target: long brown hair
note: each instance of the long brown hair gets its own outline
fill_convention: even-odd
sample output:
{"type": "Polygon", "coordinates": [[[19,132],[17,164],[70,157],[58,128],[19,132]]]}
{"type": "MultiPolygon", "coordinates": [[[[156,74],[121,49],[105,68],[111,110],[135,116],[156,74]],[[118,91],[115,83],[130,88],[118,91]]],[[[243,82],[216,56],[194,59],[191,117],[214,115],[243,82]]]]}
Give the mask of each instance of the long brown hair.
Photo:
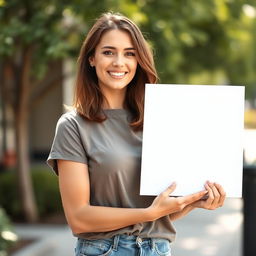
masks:
{"type": "Polygon", "coordinates": [[[118,13],[104,13],[95,23],[87,35],[82,45],[78,59],[78,72],[75,86],[74,105],[76,111],[86,119],[92,121],[101,122],[107,119],[102,112],[102,107],[104,96],[101,91],[98,84],[98,80],[95,69],[90,66],[89,57],[94,55],[95,49],[104,33],[110,30],[117,29],[128,32],[130,36],[136,51],[136,56],[138,63],[136,72],[134,77],[127,87],[124,105],[132,114],[131,127],[135,130],[141,130],[143,127],[144,103],[145,83],[156,83],[158,79],[154,63],[152,51],[143,36],[139,28],[128,18],[118,13]]]}

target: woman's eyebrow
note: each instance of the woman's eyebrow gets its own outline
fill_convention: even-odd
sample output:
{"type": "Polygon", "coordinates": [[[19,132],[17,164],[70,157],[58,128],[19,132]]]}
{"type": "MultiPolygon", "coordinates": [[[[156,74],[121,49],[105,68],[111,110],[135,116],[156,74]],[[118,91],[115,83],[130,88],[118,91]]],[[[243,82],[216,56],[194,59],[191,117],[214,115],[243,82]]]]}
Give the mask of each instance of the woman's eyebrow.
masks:
{"type": "MultiPolygon", "coordinates": [[[[116,49],[116,47],[110,46],[103,46],[102,49],[116,49]]],[[[135,48],[131,47],[127,47],[129,48],[124,48],[124,50],[135,50],[135,48]]]]}

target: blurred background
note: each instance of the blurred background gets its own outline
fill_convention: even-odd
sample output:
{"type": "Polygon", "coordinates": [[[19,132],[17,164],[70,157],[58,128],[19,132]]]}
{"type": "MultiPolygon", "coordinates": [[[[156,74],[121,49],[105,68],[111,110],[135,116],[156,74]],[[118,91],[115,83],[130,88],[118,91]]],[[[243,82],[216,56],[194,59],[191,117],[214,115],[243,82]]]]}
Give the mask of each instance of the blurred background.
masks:
{"type": "Polygon", "coordinates": [[[243,227],[255,227],[256,209],[250,207],[255,197],[256,177],[256,56],[255,48],[256,40],[256,0],[250,0],[79,0],[0,0],[0,256],[11,255],[72,255],[75,240],[66,225],[59,194],[57,177],[45,165],[55,131],[56,122],[64,110],[64,105],[71,105],[77,58],[82,43],[90,27],[102,12],[110,11],[121,12],[137,23],[153,49],[157,68],[161,83],[244,85],[246,89],[244,148],[244,187],[248,188],[244,193],[244,199],[228,199],[226,205],[220,210],[209,212],[197,210],[183,220],[177,221],[178,238],[172,247],[175,256],[194,255],[216,255],[221,256],[256,255],[255,245],[249,244],[246,252],[242,248],[245,241],[250,241],[250,231],[243,227]]]}

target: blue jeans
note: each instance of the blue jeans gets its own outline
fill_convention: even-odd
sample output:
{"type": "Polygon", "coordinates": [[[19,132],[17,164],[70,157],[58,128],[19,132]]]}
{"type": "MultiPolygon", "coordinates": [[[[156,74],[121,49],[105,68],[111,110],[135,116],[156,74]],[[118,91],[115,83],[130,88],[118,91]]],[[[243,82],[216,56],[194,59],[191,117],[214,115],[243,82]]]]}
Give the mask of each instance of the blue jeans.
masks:
{"type": "Polygon", "coordinates": [[[171,256],[171,251],[170,244],[169,240],[157,238],[142,238],[135,236],[121,235],[117,235],[112,238],[108,239],[90,240],[78,238],[75,250],[75,255],[78,256],[138,256],[171,256]]]}

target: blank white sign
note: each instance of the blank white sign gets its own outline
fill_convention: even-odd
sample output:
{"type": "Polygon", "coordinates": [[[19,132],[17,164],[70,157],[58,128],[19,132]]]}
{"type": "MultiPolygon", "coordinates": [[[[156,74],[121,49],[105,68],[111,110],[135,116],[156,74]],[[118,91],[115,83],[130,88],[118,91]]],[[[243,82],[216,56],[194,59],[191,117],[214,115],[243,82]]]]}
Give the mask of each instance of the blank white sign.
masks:
{"type": "Polygon", "coordinates": [[[190,194],[204,189],[204,185],[207,180],[221,184],[226,192],[228,197],[242,197],[243,146],[244,112],[244,86],[223,86],[201,85],[181,85],[159,84],[146,84],[142,160],[141,183],[140,195],[157,195],[167,188],[174,181],[178,184],[175,192],[171,195],[178,196],[190,194]]]}

